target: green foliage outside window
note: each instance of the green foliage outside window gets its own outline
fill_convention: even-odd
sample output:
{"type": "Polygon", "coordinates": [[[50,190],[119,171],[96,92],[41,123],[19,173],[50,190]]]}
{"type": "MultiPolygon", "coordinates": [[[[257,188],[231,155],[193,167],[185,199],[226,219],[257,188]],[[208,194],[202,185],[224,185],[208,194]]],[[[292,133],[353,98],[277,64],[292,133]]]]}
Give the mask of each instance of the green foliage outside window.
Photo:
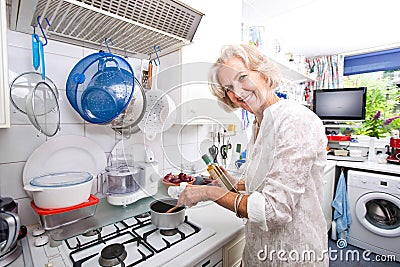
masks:
{"type": "Polygon", "coordinates": [[[400,101],[400,89],[397,85],[393,83],[393,71],[388,71],[379,76],[376,73],[372,74],[363,74],[353,75],[345,77],[344,82],[345,87],[367,87],[366,112],[366,118],[361,128],[354,129],[354,134],[360,134],[378,138],[385,137],[390,135],[391,130],[400,128],[400,101]]]}

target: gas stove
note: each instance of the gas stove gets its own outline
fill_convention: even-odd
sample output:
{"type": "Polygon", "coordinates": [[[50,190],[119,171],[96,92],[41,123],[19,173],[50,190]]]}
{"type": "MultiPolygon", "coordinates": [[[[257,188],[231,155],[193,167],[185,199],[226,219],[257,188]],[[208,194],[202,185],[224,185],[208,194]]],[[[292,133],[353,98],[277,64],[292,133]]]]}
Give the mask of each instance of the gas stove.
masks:
{"type": "Polygon", "coordinates": [[[35,227],[28,227],[28,241],[34,267],[39,266],[70,266],[74,267],[99,266],[164,266],[166,263],[215,234],[215,231],[192,222],[186,217],[184,222],[178,228],[170,230],[161,230],[152,225],[149,211],[135,216],[85,233],[62,241],[55,241],[50,237],[50,242],[43,246],[35,246],[38,237],[34,237],[32,233],[35,227]]]}

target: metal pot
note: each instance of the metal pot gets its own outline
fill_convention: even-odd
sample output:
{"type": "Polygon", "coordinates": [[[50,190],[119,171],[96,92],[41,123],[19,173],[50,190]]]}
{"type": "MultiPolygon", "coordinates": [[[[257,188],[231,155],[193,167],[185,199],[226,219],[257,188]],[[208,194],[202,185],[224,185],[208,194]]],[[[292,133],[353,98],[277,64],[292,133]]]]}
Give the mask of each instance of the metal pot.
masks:
{"type": "Polygon", "coordinates": [[[19,257],[22,253],[22,248],[17,245],[17,241],[22,238],[26,236],[27,232],[26,226],[21,226],[19,216],[17,215],[18,211],[18,205],[12,198],[6,197],[0,197],[0,266],[6,266],[12,262],[19,257]]]}
{"type": "Polygon", "coordinates": [[[11,251],[14,247],[17,241],[19,236],[20,226],[20,220],[18,216],[18,215],[13,212],[9,212],[5,211],[7,212],[0,212],[0,258],[11,251]]]}
{"type": "Polygon", "coordinates": [[[93,176],[87,172],[63,172],[59,173],[52,173],[33,178],[30,183],[24,186],[25,191],[32,192],[35,205],[40,208],[45,209],[54,209],[71,207],[82,203],[88,201],[91,191],[93,180],[93,176]]]}
{"type": "Polygon", "coordinates": [[[177,204],[177,199],[160,199],[162,200],[157,200],[151,203],[150,206],[151,221],[153,225],[162,230],[172,229],[176,228],[183,223],[185,219],[185,215],[186,207],[181,207],[170,213],[164,213],[177,204]]]}

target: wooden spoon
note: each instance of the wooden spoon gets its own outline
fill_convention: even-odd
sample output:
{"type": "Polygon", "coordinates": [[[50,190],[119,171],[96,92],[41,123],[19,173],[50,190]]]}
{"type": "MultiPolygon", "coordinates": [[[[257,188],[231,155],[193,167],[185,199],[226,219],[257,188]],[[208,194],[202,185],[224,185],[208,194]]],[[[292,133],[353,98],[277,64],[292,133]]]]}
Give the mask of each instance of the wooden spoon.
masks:
{"type": "Polygon", "coordinates": [[[177,209],[181,207],[182,206],[177,205],[173,207],[166,211],[165,213],[171,213],[177,209]]]}

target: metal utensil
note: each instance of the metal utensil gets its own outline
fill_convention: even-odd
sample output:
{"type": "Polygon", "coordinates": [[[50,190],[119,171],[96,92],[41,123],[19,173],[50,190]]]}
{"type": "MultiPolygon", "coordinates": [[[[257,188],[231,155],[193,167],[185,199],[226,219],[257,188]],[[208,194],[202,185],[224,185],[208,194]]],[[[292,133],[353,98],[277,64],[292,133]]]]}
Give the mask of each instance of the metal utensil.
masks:
{"type": "Polygon", "coordinates": [[[177,199],[160,199],[162,200],[157,200],[151,203],[150,205],[151,221],[153,225],[160,229],[173,229],[177,227],[184,222],[186,207],[180,207],[180,210],[171,213],[165,214],[169,209],[177,205],[177,199]]]}
{"type": "Polygon", "coordinates": [[[143,118],[138,125],[142,132],[144,132],[146,136],[149,140],[153,140],[157,134],[167,130],[171,127],[175,121],[176,115],[176,107],[175,103],[167,93],[157,88],[157,79],[159,72],[159,66],[153,66],[152,83],[153,88],[146,91],[146,110],[143,118]]]}
{"type": "Polygon", "coordinates": [[[209,148],[209,152],[213,160],[215,160],[218,154],[218,148],[215,144],[215,133],[212,133],[212,141],[213,145],[209,148]]]}
{"type": "Polygon", "coordinates": [[[213,162],[216,163],[218,163],[217,157],[218,155],[218,150],[219,150],[218,148],[220,144],[220,133],[218,132],[217,134],[218,144],[215,155],[213,158],[213,162]]]}
{"type": "Polygon", "coordinates": [[[45,81],[43,81],[38,83],[32,91],[27,95],[25,104],[26,113],[29,119],[34,126],[39,132],[44,134],[50,137],[55,135],[59,131],[60,127],[60,113],[58,101],[56,93],[53,90],[45,81]]]}
{"type": "MultiPolygon", "coordinates": [[[[27,114],[26,107],[26,100],[35,88],[40,89],[45,89],[50,87],[58,100],[59,94],[57,87],[54,82],[53,83],[47,76],[45,82],[42,78],[41,73],[35,72],[26,72],[17,76],[12,82],[10,86],[10,99],[12,104],[16,109],[24,114],[27,114]],[[41,84],[38,86],[39,82],[41,84]]],[[[50,109],[46,109],[49,111],[50,109]]]]}

